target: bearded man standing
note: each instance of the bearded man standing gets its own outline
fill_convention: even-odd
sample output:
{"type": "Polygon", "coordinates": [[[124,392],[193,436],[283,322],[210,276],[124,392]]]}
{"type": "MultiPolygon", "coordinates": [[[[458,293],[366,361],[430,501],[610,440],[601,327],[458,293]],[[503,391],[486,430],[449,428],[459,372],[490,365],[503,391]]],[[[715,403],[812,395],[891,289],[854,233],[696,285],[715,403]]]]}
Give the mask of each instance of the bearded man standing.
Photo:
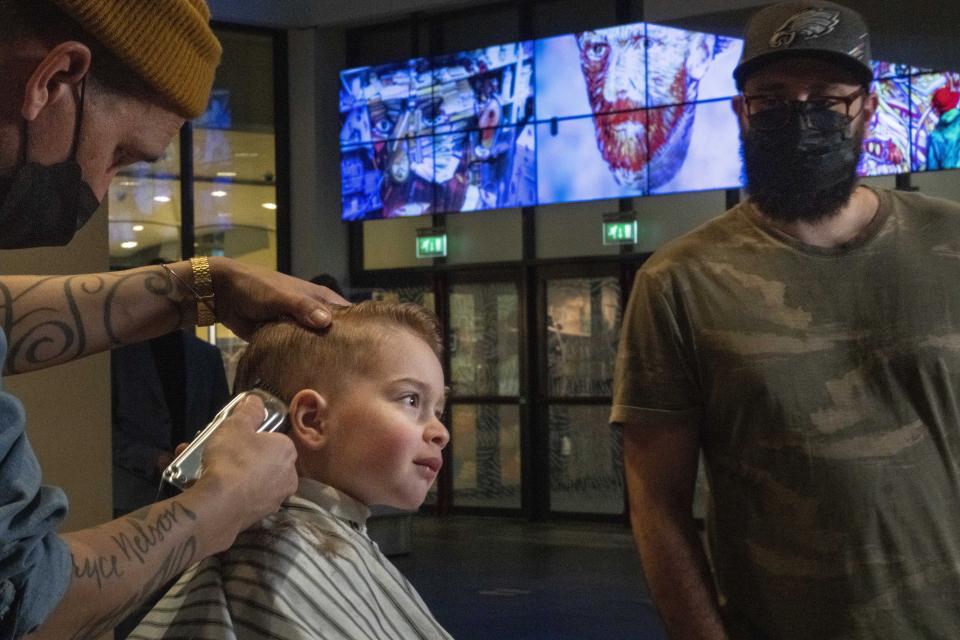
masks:
{"type": "MultiPolygon", "coordinates": [[[[195,118],[205,110],[221,48],[209,26],[210,13],[203,0],[0,0],[0,205],[0,249],[64,245],[95,211],[120,167],[160,156],[187,118],[195,118]]],[[[260,402],[245,403],[207,444],[202,478],[180,495],[96,528],[59,535],[58,528],[66,513],[66,498],[58,488],[41,486],[41,471],[27,437],[23,406],[10,394],[0,390],[0,638],[95,639],[190,564],[229,547],[238,533],[274,510],[296,489],[295,448],[283,434],[256,433],[264,412],[260,402]]],[[[315,329],[329,324],[327,302],[346,303],[340,296],[304,281],[221,258],[198,259],[122,272],[59,277],[0,276],[0,358],[6,375],[52,366],[127,343],[146,340],[177,328],[223,322],[241,336],[249,336],[260,323],[285,315],[315,329]]],[[[55,428],[95,429],[70,415],[71,399],[60,394],[51,399],[65,409],[65,421],[55,428]]]]}
{"type": "Polygon", "coordinates": [[[747,26],[743,56],[734,74],[741,94],[733,103],[739,118],[748,200],[658,251],[638,273],[625,319],[618,356],[612,422],[623,423],[632,526],[652,593],[671,638],[719,639],[954,638],[960,629],[960,290],[960,206],[943,200],[858,185],[856,173],[862,139],[878,100],[870,92],[869,37],[861,16],[835,3],[812,0],[780,3],[759,11],[747,26]],[[714,576],[711,572],[690,511],[699,452],[703,452],[712,492],[707,528],[714,576]]]}

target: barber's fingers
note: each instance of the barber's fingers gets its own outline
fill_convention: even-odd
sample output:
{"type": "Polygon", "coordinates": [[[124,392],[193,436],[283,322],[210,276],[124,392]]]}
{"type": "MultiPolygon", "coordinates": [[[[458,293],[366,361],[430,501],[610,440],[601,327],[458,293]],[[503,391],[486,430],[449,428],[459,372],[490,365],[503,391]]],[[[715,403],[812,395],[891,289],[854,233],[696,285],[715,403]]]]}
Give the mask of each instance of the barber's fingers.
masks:
{"type": "Polygon", "coordinates": [[[256,433],[264,418],[264,405],[258,397],[247,397],[236,406],[232,414],[211,437],[204,451],[204,471],[200,481],[208,480],[221,490],[221,502],[227,505],[239,532],[278,509],[283,501],[296,491],[298,483],[296,468],[296,449],[290,437],[277,433],[256,433]]]}
{"type": "Polygon", "coordinates": [[[254,394],[249,394],[234,407],[229,419],[224,424],[221,428],[226,427],[228,430],[235,429],[248,432],[251,431],[256,431],[266,418],[265,409],[262,399],[254,394]]]}
{"type": "MultiPolygon", "coordinates": [[[[235,407],[230,417],[237,416],[236,420],[226,422],[221,429],[228,426],[228,424],[235,424],[233,428],[238,429],[250,430],[252,425],[254,432],[261,422],[257,422],[257,416],[263,416],[263,401],[255,396],[248,396],[235,407]],[[242,411],[242,415],[236,415],[242,411]],[[261,404],[258,409],[257,403],[261,404]]],[[[174,448],[173,453],[174,457],[179,456],[186,448],[190,446],[190,442],[182,442],[174,448]]]]}

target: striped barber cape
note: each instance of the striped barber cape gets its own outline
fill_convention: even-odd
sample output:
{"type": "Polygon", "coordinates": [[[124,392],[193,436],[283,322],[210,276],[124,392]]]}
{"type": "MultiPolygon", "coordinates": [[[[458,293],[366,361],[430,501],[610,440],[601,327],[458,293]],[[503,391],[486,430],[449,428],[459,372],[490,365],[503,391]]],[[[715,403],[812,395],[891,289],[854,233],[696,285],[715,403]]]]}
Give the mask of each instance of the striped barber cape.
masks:
{"type": "Polygon", "coordinates": [[[367,507],[335,489],[312,480],[301,478],[299,491],[285,503],[280,512],[240,535],[230,550],[204,560],[186,572],[128,638],[132,640],[311,640],[419,640],[451,639],[448,633],[438,624],[414,588],[380,551],[366,533],[367,507]]]}

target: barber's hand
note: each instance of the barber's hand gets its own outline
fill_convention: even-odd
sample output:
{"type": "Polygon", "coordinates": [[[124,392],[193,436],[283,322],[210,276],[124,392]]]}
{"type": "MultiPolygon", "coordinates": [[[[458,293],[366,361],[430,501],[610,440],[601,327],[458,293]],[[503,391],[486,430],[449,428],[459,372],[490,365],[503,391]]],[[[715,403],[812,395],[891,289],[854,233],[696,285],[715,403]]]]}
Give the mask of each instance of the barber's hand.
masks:
{"type": "Polygon", "coordinates": [[[231,259],[214,257],[210,259],[217,318],[241,338],[248,339],[261,323],[283,317],[290,318],[309,328],[322,328],[330,323],[330,305],[349,305],[347,301],[330,290],[307,281],[262,268],[250,266],[231,259]]]}
{"type": "Polygon", "coordinates": [[[296,451],[291,438],[279,433],[256,433],[264,418],[264,405],[258,397],[248,397],[236,407],[233,413],[210,438],[205,447],[202,462],[202,474],[190,491],[208,492],[207,500],[217,501],[216,505],[223,521],[215,534],[218,538],[209,542],[221,550],[230,546],[237,535],[266,516],[277,511],[284,500],[297,490],[298,478],[295,468],[296,451]]]}

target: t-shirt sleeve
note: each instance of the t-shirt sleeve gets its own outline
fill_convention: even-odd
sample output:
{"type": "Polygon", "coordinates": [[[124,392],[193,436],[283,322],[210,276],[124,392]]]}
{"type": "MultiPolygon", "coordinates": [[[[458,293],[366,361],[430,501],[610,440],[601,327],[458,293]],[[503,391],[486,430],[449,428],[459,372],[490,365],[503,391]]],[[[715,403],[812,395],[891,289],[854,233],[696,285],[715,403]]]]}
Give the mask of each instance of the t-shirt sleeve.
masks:
{"type": "Polygon", "coordinates": [[[642,269],[636,277],[626,310],[616,359],[613,402],[610,422],[627,423],[649,421],[686,421],[697,418],[700,412],[700,394],[691,358],[692,348],[679,320],[679,306],[673,293],[651,274],[642,269]]]}
{"type": "Polygon", "coordinates": [[[57,605],[68,587],[71,574],[70,550],[56,532],[66,513],[67,503],[65,495],[57,488],[41,486],[40,467],[24,431],[25,418],[22,406],[13,396],[0,391],[0,640],[24,636],[39,626],[57,605]]]}

